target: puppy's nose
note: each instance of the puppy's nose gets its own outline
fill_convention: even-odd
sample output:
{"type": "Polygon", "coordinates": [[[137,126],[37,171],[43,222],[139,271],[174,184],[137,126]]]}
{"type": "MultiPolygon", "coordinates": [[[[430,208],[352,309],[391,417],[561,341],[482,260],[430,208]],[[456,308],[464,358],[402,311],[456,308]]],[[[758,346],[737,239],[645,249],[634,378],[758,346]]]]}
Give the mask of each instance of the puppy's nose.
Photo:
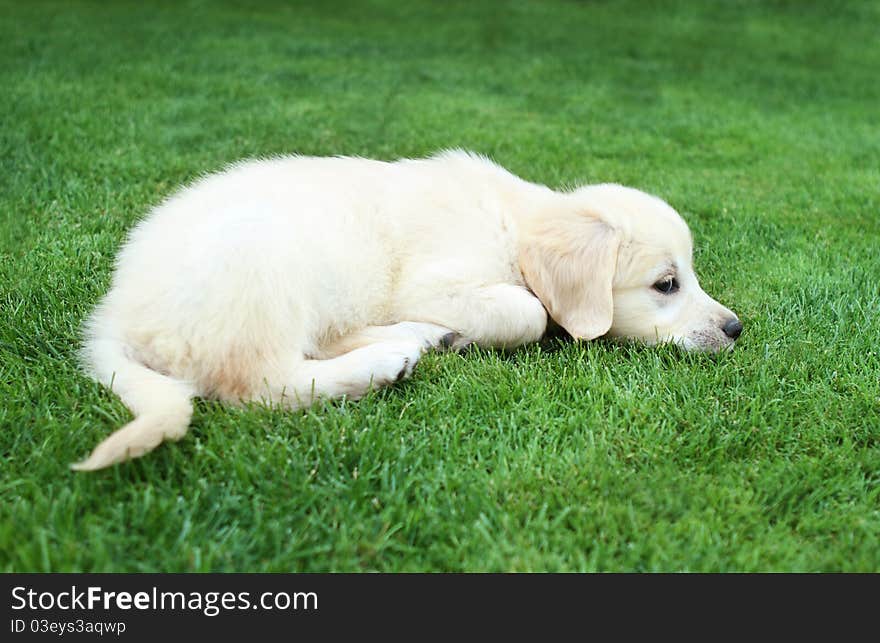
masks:
{"type": "Polygon", "coordinates": [[[724,334],[735,341],[740,335],[743,329],[743,325],[738,318],[734,317],[726,321],[722,328],[724,334]]]}

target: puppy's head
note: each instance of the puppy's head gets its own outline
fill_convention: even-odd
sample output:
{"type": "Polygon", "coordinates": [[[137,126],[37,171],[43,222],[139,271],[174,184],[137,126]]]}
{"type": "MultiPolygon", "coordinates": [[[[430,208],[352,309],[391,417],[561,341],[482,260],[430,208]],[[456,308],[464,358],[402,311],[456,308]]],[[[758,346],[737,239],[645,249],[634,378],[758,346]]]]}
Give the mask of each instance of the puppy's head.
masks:
{"type": "Polygon", "coordinates": [[[742,325],[734,313],[707,295],[700,287],[692,266],[692,239],[687,225],[671,207],[660,199],[634,189],[608,184],[580,188],[564,197],[569,201],[564,207],[540,215],[525,224],[521,240],[520,265],[526,282],[544,304],[552,318],[575,338],[591,339],[604,335],[638,339],[649,343],[674,342],[690,350],[716,351],[731,347],[742,331],[742,325]]]}

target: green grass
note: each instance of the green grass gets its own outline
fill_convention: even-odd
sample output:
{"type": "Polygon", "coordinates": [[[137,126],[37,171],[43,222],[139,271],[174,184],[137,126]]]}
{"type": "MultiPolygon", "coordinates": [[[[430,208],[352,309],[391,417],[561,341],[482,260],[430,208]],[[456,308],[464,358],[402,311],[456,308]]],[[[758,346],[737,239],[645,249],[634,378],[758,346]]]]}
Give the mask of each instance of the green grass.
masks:
{"type": "Polygon", "coordinates": [[[0,571],[200,571],[501,570],[880,571],[880,47],[877,2],[579,2],[439,3],[379,1],[354,3],[136,2],[0,2],[0,571]],[[336,403],[297,413],[198,402],[189,436],[141,460],[90,476],[66,468],[130,416],[120,401],[80,374],[75,359],[79,325],[108,285],[113,257],[130,225],[178,184],[241,157],[291,152],[398,158],[455,146],[481,151],[528,179],[556,186],[613,180],[659,194],[684,214],[696,238],[696,264],[705,289],[740,314],[746,329],[734,352],[714,357],[604,342],[577,344],[553,340],[508,355],[489,351],[427,356],[411,381],[356,403],[336,403]]]}

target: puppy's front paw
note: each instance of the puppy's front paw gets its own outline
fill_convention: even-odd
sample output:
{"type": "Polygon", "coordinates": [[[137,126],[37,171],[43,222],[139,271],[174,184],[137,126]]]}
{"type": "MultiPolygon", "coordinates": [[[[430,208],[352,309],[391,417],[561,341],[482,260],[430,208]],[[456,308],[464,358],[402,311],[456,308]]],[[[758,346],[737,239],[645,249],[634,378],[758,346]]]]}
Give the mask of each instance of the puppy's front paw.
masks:
{"type": "Polygon", "coordinates": [[[433,349],[446,350],[451,349],[459,338],[458,333],[446,327],[435,324],[424,322],[401,322],[392,327],[403,335],[410,337],[414,340],[420,342],[425,351],[433,349]]]}
{"type": "Polygon", "coordinates": [[[472,339],[457,334],[455,340],[451,344],[448,349],[453,352],[459,353],[463,352],[475,343],[472,339]]]}
{"type": "Polygon", "coordinates": [[[450,332],[445,334],[441,337],[440,342],[438,348],[446,350],[454,347],[456,341],[460,336],[454,332],[450,332]]]}
{"type": "Polygon", "coordinates": [[[423,336],[423,340],[426,350],[433,349],[441,351],[446,351],[461,352],[471,345],[474,341],[457,332],[449,330],[448,328],[431,324],[419,324],[424,327],[423,336]]]}

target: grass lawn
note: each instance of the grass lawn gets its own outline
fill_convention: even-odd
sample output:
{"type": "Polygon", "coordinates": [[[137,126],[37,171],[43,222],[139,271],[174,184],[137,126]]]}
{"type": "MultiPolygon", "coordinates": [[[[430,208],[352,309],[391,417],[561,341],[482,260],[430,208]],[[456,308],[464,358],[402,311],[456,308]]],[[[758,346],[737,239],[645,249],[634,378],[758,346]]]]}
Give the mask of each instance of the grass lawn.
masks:
{"type": "Polygon", "coordinates": [[[808,2],[325,2],[104,2],[0,0],[0,551],[0,571],[592,571],[880,571],[880,4],[808,2]],[[67,467],[131,416],[119,400],[80,374],[75,359],[80,323],[107,287],[115,253],[132,223],[179,184],[238,158],[292,152],[389,158],[424,155],[448,146],[483,152],[525,178],[555,186],[614,181],[657,193],[682,212],[694,231],[697,269],[705,290],[740,314],[746,328],[734,352],[714,357],[607,342],[568,343],[555,339],[509,354],[482,351],[426,356],[410,381],[356,403],[336,402],[304,412],[228,408],[199,400],[188,437],[139,461],[94,474],[73,474],[67,467]]]}

